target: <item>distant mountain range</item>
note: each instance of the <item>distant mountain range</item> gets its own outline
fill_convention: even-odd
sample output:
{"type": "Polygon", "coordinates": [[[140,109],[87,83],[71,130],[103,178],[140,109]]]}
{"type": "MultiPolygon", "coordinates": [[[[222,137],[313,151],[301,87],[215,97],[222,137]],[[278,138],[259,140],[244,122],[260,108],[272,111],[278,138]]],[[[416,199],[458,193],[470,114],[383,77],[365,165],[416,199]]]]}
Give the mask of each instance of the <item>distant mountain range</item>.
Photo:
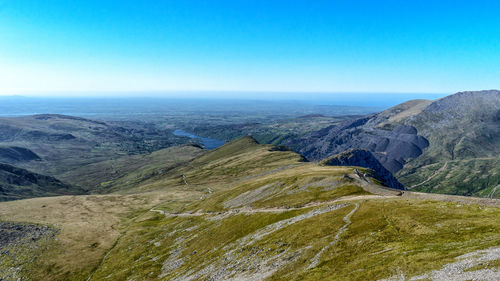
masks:
{"type": "MultiPolygon", "coordinates": [[[[433,101],[427,100],[411,100],[376,114],[361,116],[324,117],[320,115],[309,115],[270,124],[246,123],[242,125],[215,125],[195,133],[204,136],[203,132],[210,131],[216,138],[229,139],[243,135],[253,135],[262,142],[284,143],[311,161],[321,161],[330,165],[360,166],[374,170],[379,180],[387,186],[428,192],[500,198],[500,91],[492,91],[462,92],[433,101]],[[311,132],[313,126],[321,129],[311,132]]],[[[108,122],[58,114],[43,114],[11,118],[0,118],[0,162],[18,167],[30,173],[50,176],[66,182],[77,193],[85,190],[102,193],[132,188],[143,180],[196,156],[199,149],[191,147],[162,150],[164,148],[186,143],[188,139],[172,135],[172,129],[164,129],[163,125],[136,121],[108,122]]],[[[19,198],[50,195],[48,189],[36,187],[37,192],[24,192],[19,198]]],[[[4,199],[13,197],[5,195],[4,199]]]]}

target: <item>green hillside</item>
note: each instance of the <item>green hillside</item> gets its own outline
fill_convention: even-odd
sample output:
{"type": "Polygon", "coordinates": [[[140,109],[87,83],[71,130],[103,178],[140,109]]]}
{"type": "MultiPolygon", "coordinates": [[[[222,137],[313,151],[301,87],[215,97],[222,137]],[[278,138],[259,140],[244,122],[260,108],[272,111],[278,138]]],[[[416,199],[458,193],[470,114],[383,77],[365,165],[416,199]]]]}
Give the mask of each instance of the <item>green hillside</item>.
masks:
{"type": "Polygon", "coordinates": [[[124,156],[150,153],[160,149],[182,144],[188,142],[186,138],[174,136],[171,129],[158,128],[149,123],[139,122],[107,122],[72,116],[53,114],[42,114],[18,117],[0,117],[0,158],[2,162],[13,165],[39,173],[55,177],[82,166],[118,158],[124,156]]]}
{"type": "Polygon", "coordinates": [[[44,251],[23,252],[23,259],[30,262],[21,262],[16,274],[30,280],[314,280],[367,280],[419,276],[423,279],[432,277],[448,265],[458,262],[466,253],[467,265],[456,272],[449,272],[450,279],[466,272],[474,279],[487,268],[499,268],[500,257],[495,254],[500,244],[500,226],[498,222],[500,202],[496,200],[425,194],[387,189],[368,175],[374,173],[363,168],[326,166],[304,161],[303,157],[287,149],[258,144],[254,139],[247,137],[235,141],[143,181],[123,194],[41,198],[0,203],[0,220],[46,224],[58,230],[57,239],[44,240],[44,251]]]}
{"type": "Polygon", "coordinates": [[[95,193],[108,193],[120,190],[123,191],[134,187],[142,182],[154,177],[162,174],[180,165],[182,165],[203,153],[203,149],[197,146],[189,145],[182,145],[159,150],[149,154],[127,155],[119,157],[113,160],[108,160],[81,166],[57,176],[62,180],[78,186],[85,187],[95,193]]]}
{"type": "Polygon", "coordinates": [[[500,184],[500,122],[500,91],[482,91],[480,92],[464,92],[449,96],[433,102],[418,114],[406,119],[405,123],[416,127],[419,133],[429,140],[429,146],[422,155],[411,161],[396,175],[401,182],[414,190],[439,193],[500,198],[500,192],[495,191],[500,184]]]}

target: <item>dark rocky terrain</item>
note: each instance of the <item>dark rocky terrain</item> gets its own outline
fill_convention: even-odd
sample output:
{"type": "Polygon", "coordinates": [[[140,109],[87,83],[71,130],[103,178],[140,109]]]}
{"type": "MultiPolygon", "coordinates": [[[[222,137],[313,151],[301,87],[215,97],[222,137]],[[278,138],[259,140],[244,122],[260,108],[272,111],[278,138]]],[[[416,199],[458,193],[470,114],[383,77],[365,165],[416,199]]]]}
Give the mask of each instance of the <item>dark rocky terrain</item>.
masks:
{"type": "MultiPolygon", "coordinates": [[[[326,159],[321,162],[323,165],[336,166],[357,166],[371,169],[374,173],[372,175],[384,185],[396,189],[404,189],[404,186],[377,160],[372,153],[367,150],[363,149],[351,149],[339,154],[333,156],[326,159]]],[[[360,174],[361,178],[365,176],[360,174]]]]}
{"type": "Polygon", "coordinates": [[[24,260],[26,256],[30,256],[32,260],[41,254],[44,244],[54,238],[58,231],[50,226],[43,225],[24,223],[4,222],[0,222],[0,280],[23,280],[19,277],[23,269],[27,264],[24,260]]]}
{"type": "Polygon", "coordinates": [[[301,139],[294,140],[289,143],[292,147],[296,147],[300,153],[312,160],[320,160],[335,154],[354,148],[360,148],[368,150],[373,153],[378,160],[383,164],[386,169],[393,173],[400,171],[408,159],[418,157],[429,144],[426,138],[417,134],[416,127],[401,124],[378,126],[384,121],[380,119],[380,114],[375,114],[342,122],[312,133],[301,139]]]}
{"type": "Polygon", "coordinates": [[[57,231],[54,229],[44,225],[29,224],[23,223],[4,222],[0,222],[0,253],[3,255],[8,255],[9,251],[6,248],[15,244],[20,244],[26,241],[36,241],[46,235],[54,235],[57,231]]]}
{"type": "Polygon", "coordinates": [[[288,142],[290,146],[311,160],[320,160],[353,148],[359,148],[369,150],[385,168],[394,174],[407,187],[422,191],[453,194],[499,197],[500,175],[499,161],[500,149],[500,92],[495,90],[474,92],[462,92],[433,101],[421,100],[409,101],[379,113],[349,120],[311,133],[305,137],[288,142]]]}

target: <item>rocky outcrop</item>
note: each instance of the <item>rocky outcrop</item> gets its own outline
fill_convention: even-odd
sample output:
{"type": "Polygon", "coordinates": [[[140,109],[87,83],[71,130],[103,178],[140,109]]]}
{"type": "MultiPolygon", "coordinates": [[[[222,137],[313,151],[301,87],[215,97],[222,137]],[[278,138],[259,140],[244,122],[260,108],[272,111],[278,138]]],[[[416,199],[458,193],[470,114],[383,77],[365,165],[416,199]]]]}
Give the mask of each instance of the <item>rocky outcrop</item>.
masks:
{"type": "Polygon", "coordinates": [[[415,127],[406,125],[393,125],[377,126],[382,123],[378,118],[377,114],[346,121],[312,133],[304,138],[292,141],[289,146],[296,148],[296,150],[310,160],[320,160],[330,156],[350,149],[359,148],[369,150],[386,169],[393,173],[402,169],[407,160],[418,157],[429,144],[426,138],[418,135],[415,127]]]}
{"type": "Polygon", "coordinates": [[[30,242],[39,240],[42,237],[46,235],[54,235],[57,231],[47,226],[42,225],[22,223],[6,222],[0,222],[0,251],[3,254],[4,249],[10,246],[14,246],[17,244],[21,244],[26,242],[24,241],[30,241],[30,242]]]}
{"type": "Polygon", "coordinates": [[[366,150],[362,149],[352,149],[331,157],[321,162],[323,165],[336,166],[357,166],[371,169],[374,173],[373,177],[381,182],[386,186],[391,188],[404,190],[404,186],[393,176],[391,172],[386,169],[375,157],[372,153],[366,150]]]}

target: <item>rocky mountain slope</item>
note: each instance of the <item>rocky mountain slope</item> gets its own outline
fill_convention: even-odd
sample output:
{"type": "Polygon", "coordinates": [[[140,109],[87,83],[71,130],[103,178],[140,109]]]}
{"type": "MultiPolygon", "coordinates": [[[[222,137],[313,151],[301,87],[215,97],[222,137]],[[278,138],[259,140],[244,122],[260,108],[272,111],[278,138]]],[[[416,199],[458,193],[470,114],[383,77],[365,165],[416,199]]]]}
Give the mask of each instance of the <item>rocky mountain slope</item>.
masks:
{"type": "Polygon", "coordinates": [[[500,197],[500,190],[496,190],[500,183],[500,121],[500,91],[483,91],[481,92],[464,92],[443,98],[432,103],[419,114],[405,120],[405,123],[416,127],[421,135],[429,140],[430,145],[421,156],[409,162],[396,176],[409,187],[413,187],[417,190],[432,192],[441,192],[453,194],[500,197]]]}
{"type": "MultiPolygon", "coordinates": [[[[314,160],[320,160],[330,156],[350,149],[357,148],[366,149],[372,152],[375,156],[390,172],[394,173],[400,170],[409,158],[414,158],[422,154],[423,150],[429,145],[428,141],[423,137],[417,134],[415,127],[399,124],[380,126],[385,120],[380,120],[379,114],[375,114],[346,121],[337,124],[312,133],[301,139],[291,141],[289,144],[309,159],[314,160]]],[[[404,104],[400,107],[405,107],[408,105],[404,104]]]]}
{"type": "Polygon", "coordinates": [[[0,201],[16,200],[20,199],[36,197],[61,195],[80,194],[84,194],[88,192],[81,188],[77,188],[64,183],[53,177],[37,174],[24,169],[5,164],[0,163],[0,201]]]}
{"type": "Polygon", "coordinates": [[[295,149],[311,160],[320,160],[349,149],[358,148],[369,150],[386,169],[393,173],[406,187],[429,192],[468,195],[499,197],[500,171],[498,167],[500,140],[500,91],[461,92],[435,101],[416,100],[403,103],[380,113],[346,121],[312,133],[305,137],[288,143],[295,149]]]}
{"type": "Polygon", "coordinates": [[[304,161],[303,157],[289,150],[256,143],[254,139],[246,137],[225,145],[141,182],[125,194],[66,196],[22,200],[0,203],[0,219],[54,225],[59,230],[55,238],[47,242],[42,253],[34,250],[23,253],[16,275],[29,280],[306,280],[370,280],[418,277],[422,280],[445,272],[450,280],[465,273],[473,279],[479,276],[493,278],[498,277],[500,229],[496,219],[500,214],[500,204],[498,200],[426,194],[389,189],[379,185],[368,169],[360,167],[322,165],[304,161]],[[453,266],[464,261],[465,266],[453,266]]]}
{"type": "Polygon", "coordinates": [[[358,166],[370,169],[372,172],[371,174],[384,185],[391,188],[404,190],[404,186],[395,178],[393,176],[373,155],[372,153],[366,150],[362,149],[351,149],[339,154],[332,156],[320,162],[324,165],[337,166],[358,166]]]}

